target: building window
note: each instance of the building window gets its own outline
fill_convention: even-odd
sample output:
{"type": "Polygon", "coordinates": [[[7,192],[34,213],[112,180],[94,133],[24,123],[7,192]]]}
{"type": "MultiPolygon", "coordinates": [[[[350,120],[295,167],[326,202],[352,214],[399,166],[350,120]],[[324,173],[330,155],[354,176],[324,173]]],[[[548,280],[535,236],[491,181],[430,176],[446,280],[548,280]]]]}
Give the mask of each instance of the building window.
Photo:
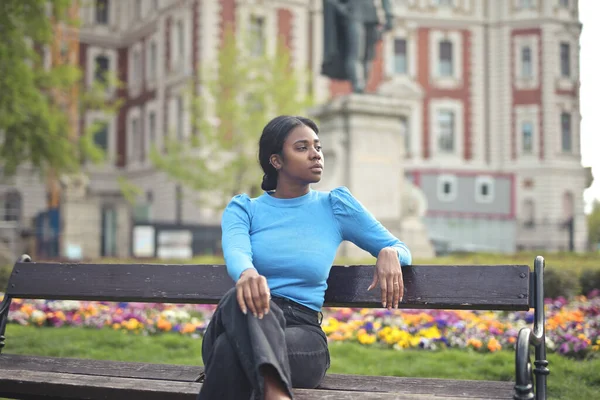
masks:
{"type": "Polygon", "coordinates": [[[453,76],[453,46],[451,42],[447,40],[439,42],[439,70],[440,76],[444,77],[448,77],[453,76]]]}
{"type": "Polygon", "coordinates": [[[93,141],[95,146],[100,149],[106,154],[108,151],[109,146],[108,129],[108,123],[105,121],[99,121],[94,124],[98,127],[95,131],[93,135],[93,141]]]}
{"type": "Polygon", "coordinates": [[[438,149],[440,153],[453,153],[455,149],[455,121],[454,112],[449,110],[440,110],[437,115],[438,131],[438,136],[437,141],[438,149]]]}
{"type": "Polygon", "coordinates": [[[521,60],[521,76],[524,78],[531,78],[533,74],[532,71],[532,65],[531,48],[528,46],[526,46],[522,48],[521,60]]]}
{"type": "Polygon", "coordinates": [[[489,203],[493,201],[494,197],[494,180],[490,177],[485,176],[481,176],[476,178],[475,183],[475,200],[480,203],[489,203]]]}
{"type": "Polygon", "coordinates": [[[137,162],[143,162],[145,158],[145,153],[143,140],[142,135],[140,122],[138,118],[133,118],[131,121],[131,128],[130,139],[131,149],[130,153],[132,158],[132,161],[137,162]]]}
{"type": "Polygon", "coordinates": [[[561,77],[570,77],[570,47],[569,43],[561,42],[560,45],[560,59],[561,77]]]}
{"type": "Polygon", "coordinates": [[[95,57],[95,71],[94,73],[96,81],[102,84],[107,84],[108,80],[107,75],[109,71],[110,65],[109,58],[103,55],[95,57]]]}
{"type": "Polygon", "coordinates": [[[184,28],[184,24],[181,20],[177,22],[176,30],[177,34],[177,53],[179,60],[183,60],[185,56],[185,45],[184,28]]]}
{"type": "Polygon", "coordinates": [[[98,24],[107,25],[109,22],[109,0],[96,0],[96,5],[95,9],[96,17],[96,23],[98,24]]]}
{"type": "Polygon", "coordinates": [[[132,82],[136,83],[140,82],[142,77],[141,74],[141,64],[140,55],[139,51],[134,51],[133,54],[132,78],[132,82]]]}
{"type": "Polygon", "coordinates": [[[561,136],[562,152],[572,152],[572,139],[571,118],[571,114],[564,111],[561,115],[561,136]]]}
{"type": "Polygon", "coordinates": [[[183,190],[181,186],[182,185],[176,185],[175,190],[175,198],[176,202],[175,207],[175,216],[177,224],[181,224],[182,220],[183,208],[183,190]]]}
{"type": "Polygon", "coordinates": [[[456,176],[452,175],[442,175],[438,177],[437,191],[438,199],[445,202],[453,201],[456,199],[458,191],[458,185],[456,176]]]}
{"type": "Polygon", "coordinates": [[[528,121],[522,123],[522,150],[524,154],[531,154],[533,151],[533,124],[528,121]]]}
{"type": "Polygon", "coordinates": [[[400,38],[396,38],[394,41],[394,73],[399,75],[403,75],[407,74],[408,70],[407,57],[407,43],[406,39],[400,38]]]}
{"type": "Polygon", "coordinates": [[[148,138],[149,148],[150,148],[155,145],[156,141],[156,116],[155,112],[150,112],[148,118],[148,138]]]}
{"type": "Polygon", "coordinates": [[[523,226],[526,228],[533,228],[535,225],[535,212],[534,201],[531,199],[526,199],[523,203],[523,226]]]}
{"type": "Polygon", "coordinates": [[[113,206],[103,206],[101,213],[102,222],[101,233],[101,257],[113,257],[117,255],[117,209],[113,206]]]}
{"type": "Polygon", "coordinates": [[[569,8],[569,0],[560,0],[559,4],[560,4],[561,7],[565,8],[569,8]]]}
{"type": "Polygon", "coordinates": [[[134,15],[137,21],[142,19],[142,7],[141,0],[135,0],[134,7],[134,15]]]}
{"type": "Polygon", "coordinates": [[[21,194],[17,191],[11,190],[0,196],[0,206],[3,214],[2,217],[2,221],[9,222],[19,222],[21,219],[22,211],[22,207],[23,203],[21,194]]]}
{"type": "Polygon", "coordinates": [[[532,0],[520,0],[520,2],[519,4],[521,9],[529,9],[534,7],[534,1],[532,0]]]}
{"type": "Polygon", "coordinates": [[[150,77],[151,79],[155,79],[157,74],[156,68],[157,64],[157,46],[155,42],[151,42],[149,52],[149,67],[150,77]]]}
{"type": "Polygon", "coordinates": [[[182,141],[184,137],[184,102],[182,96],[178,96],[176,100],[176,136],[178,141],[182,141]]]}
{"type": "Polygon", "coordinates": [[[260,56],[264,54],[265,48],[264,25],[264,18],[260,17],[252,16],[250,19],[250,44],[251,54],[254,56],[260,56]]]}

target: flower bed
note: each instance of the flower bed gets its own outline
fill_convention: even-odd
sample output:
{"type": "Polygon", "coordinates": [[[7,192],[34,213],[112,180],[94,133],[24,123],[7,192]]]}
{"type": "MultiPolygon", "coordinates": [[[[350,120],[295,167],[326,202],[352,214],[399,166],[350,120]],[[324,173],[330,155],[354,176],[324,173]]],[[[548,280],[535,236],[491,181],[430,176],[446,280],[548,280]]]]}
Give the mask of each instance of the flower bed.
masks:
{"type": "MultiPolygon", "coordinates": [[[[531,326],[533,321],[533,312],[492,312],[486,311],[404,310],[330,308],[324,310],[323,329],[331,342],[342,341],[351,341],[373,346],[382,346],[398,349],[419,349],[434,350],[442,347],[463,348],[481,352],[494,352],[503,349],[514,349],[519,328],[531,326]]],[[[71,301],[23,300],[14,299],[11,305],[8,323],[52,327],[75,326],[121,330],[146,335],[164,332],[175,332],[196,337],[201,336],[214,310],[214,305],[184,305],[141,303],[118,303],[71,301]]],[[[591,353],[600,354],[600,291],[595,291],[587,297],[580,296],[568,301],[563,298],[546,301],[547,350],[570,356],[583,357],[591,353]]]]}

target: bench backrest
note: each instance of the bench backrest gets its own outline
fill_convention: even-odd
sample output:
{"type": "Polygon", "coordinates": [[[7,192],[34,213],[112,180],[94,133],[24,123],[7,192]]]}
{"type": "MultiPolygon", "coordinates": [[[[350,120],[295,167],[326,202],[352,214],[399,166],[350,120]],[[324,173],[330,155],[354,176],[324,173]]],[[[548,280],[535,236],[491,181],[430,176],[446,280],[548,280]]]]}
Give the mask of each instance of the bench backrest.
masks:
{"type": "MultiPolygon", "coordinates": [[[[6,294],[13,298],[131,302],[193,303],[215,304],[233,284],[223,265],[108,264],[49,263],[17,262],[10,277],[6,294]]],[[[529,310],[530,271],[527,265],[449,266],[434,265],[403,266],[405,292],[401,308],[444,309],[529,310]]],[[[373,278],[374,268],[371,264],[354,266],[333,266],[329,277],[325,300],[325,306],[362,307],[381,307],[379,288],[366,292],[373,278]]]]}

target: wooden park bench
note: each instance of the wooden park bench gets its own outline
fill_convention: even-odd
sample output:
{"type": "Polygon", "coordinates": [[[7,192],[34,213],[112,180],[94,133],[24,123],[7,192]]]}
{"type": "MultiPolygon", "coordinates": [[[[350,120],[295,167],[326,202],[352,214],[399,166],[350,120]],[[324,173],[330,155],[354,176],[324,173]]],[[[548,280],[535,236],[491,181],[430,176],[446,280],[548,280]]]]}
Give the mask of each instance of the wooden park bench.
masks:
{"type": "MultiPolygon", "coordinates": [[[[545,348],[543,296],[543,257],[536,257],[533,273],[526,265],[460,266],[415,265],[403,267],[405,294],[401,308],[420,309],[521,310],[535,309],[534,329],[522,328],[517,339],[515,382],[506,382],[328,374],[317,390],[295,389],[295,398],[300,400],[321,399],[545,399],[547,367],[545,348]],[[535,364],[530,363],[530,346],[535,347],[535,364]]],[[[215,304],[233,284],[222,265],[95,264],[59,263],[33,263],[28,256],[23,256],[14,266],[0,310],[0,346],[4,346],[8,310],[12,299],[38,299],[168,303],[215,304]]],[[[31,356],[2,353],[0,357],[0,397],[27,399],[145,399],[195,399],[203,381],[203,369],[199,366],[169,365],[31,356]]],[[[381,308],[378,291],[366,292],[373,276],[374,266],[334,266],[331,271],[325,301],[326,306],[381,308]]]]}

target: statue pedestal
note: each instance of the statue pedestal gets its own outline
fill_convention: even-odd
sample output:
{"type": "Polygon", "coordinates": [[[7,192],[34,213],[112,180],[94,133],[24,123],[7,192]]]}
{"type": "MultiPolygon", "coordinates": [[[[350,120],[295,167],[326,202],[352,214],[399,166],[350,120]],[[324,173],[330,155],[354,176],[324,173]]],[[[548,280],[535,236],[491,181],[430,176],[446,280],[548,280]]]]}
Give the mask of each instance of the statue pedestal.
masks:
{"type": "MultiPolygon", "coordinates": [[[[381,95],[363,94],[351,94],[332,100],[314,111],[313,116],[318,120],[320,128],[319,136],[323,144],[325,163],[325,171],[322,181],[314,186],[315,190],[330,190],[339,186],[346,186],[359,201],[388,229],[401,240],[410,246],[414,258],[429,257],[434,255],[423,225],[417,229],[413,226],[410,230],[410,236],[417,232],[419,237],[405,237],[402,226],[406,212],[402,205],[406,202],[405,179],[403,161],[405,152],[402,131],[401,117],[409,112],[406,103],[400,99],[381,95]],[[420,243],[413,250],[411,242],[420,243]]],[[[344,243],[340,249],[339,256],[357,259],[369,257],[367,253],[351,243],[344,243]]],[[[416,223],[420,222],[420,216],[416,216],[416,223]]]]}

